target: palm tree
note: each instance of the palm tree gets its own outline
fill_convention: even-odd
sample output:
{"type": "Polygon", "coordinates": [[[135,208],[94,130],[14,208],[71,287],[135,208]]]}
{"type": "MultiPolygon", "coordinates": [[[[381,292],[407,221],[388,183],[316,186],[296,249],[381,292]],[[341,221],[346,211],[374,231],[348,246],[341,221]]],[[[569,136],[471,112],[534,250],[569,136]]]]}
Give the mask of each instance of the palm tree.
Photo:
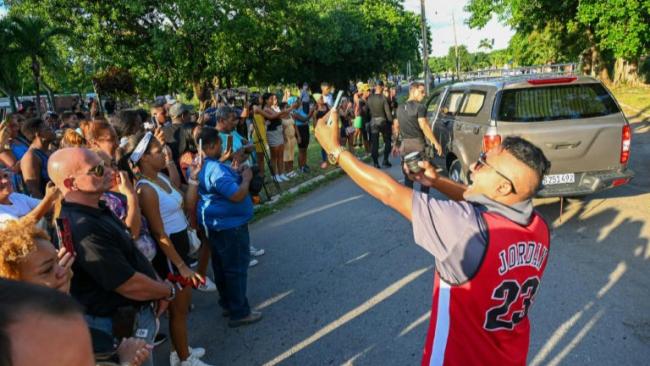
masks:
{"type": "Polygon", "coordinates": [[[485,39],[481,39],[479,44],[478,48],[481,49],[483,48],[487,50],[491,50],[493,47],[494,43],[494,39],[490,39],[484,38],[485,39]]]}
{"type": "Polygon", "coordinates": [[[17,52],[28,58],[31,62],[30,69],[31,67],[35,88],[37,113],[40,115],[40,99],[41,69],[42,65],[49,65],[53,63],[57,56],[53,42],[53,38],[59,35],[63,35],[67,33],[65,29],[60,27],[52,27],[42,18],[31,16],[24,17],[18,16],[12,16],[10,19],[10,30],[17,52]]]}
{"type": "Polygon", "coordinates": [[[17,69],[20,61],[22,57],[16,51],[13,47],[13,39],[9,29],[10,27],[10,21],[7,17],[0,19],[0,92],[4,93],[9,99],[11,109],[12,113],[16,111],[15,97],[19,89],[19,75],[17,69]]]}

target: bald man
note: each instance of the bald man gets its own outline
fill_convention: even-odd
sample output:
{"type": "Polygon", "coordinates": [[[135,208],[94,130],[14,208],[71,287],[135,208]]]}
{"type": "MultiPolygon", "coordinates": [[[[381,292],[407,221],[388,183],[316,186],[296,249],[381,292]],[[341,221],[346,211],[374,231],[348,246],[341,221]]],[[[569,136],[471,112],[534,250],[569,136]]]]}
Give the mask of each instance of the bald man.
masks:
{"type": "MultiPolygon", "coordinates": [[[[76,258],[73,267],[74,274],[70,292],[85,308],[85,317],[90,327],[98,329],[119,338],[131,336],[144,339],[151,344],[155,336],[156,322],[155,304],[159,314],[166,309],[168,302],[174,298],[176,289],[172,284],[158,280],[154,270],[148,260],[136,247],[128,228],[100,200],[100,196],[112,186],[113,174],[105,174],[104,162],[96,153],[84,148],[66,148],[57,151],[49,158],[48,173],[64,197],[60,217],[70,223],[76,258]],[[122,328],[126,334],[114,334],[113,329],[122,328]],[[121,327],[112,323],[119,319],[121,327]],[[136,332],[128,335],[134,328],[136,332]]],[[[154,365],[151,356],[143,365],[154,365]]]]}
{"type": "Polygon", "coordinates": [[[550,243],[548,226],[533,208],[532,200],[550,166],[542,151],[524,139],[513,137],[506,137],[501,146],[481,155],[471,168],[473,184],[466,186],[437,175],[433,166],[426,162],[419,162],[420,171],[416,174],[409,172],[407,176],[425,186],[436,189],[453,200],[440,200],[401,185],[390,176],[357,160],[355,156],[339,145],[337,115],[334,112],[331,126],[326,125],[327,115],[317,123],[316,137],[328,153],[330,162],[336,162],[362,189],[411,220],[415,242],[435,257],[434,289],[430,323],[421,365],[525,365],[529,346],[530,326],[527,314],[533,302],[546,266],[550,243]]]}

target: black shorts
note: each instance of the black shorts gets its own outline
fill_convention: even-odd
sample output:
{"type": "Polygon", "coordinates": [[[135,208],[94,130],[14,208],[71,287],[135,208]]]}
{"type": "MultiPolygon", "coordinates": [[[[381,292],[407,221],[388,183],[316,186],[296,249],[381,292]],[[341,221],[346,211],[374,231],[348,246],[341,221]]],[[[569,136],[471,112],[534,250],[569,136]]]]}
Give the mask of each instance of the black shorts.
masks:
{"type": "MultiPolygon", "coordinates": [[[[152,265],[158,274],[163,280],[168,278],[170,274],[174,276],[180,274],[176,267],[167,257],[159,245],[157,249],[156,255],[152,261],[152,265]]],[[[173,244],[176,251],[186,265],[189,267],[191,260],[189,256],[190,244],[187,229],[182,231],[168,235],[173,244]]]]}
{"type": "Polygon", "coordinates": [[[350,126],[350,124],[349,120],[345,119],[340,119],[340,138],[347,138],[346,128],[350,126]]]}
{"type": "Polygon", "coordinates": [[[309,127],[308,123],[303,125],[298,125],[295,127],[299,130],[298,131],[301,141],[298,145],[299,150],[300,149],[306,149],[308,146],[310,142],[310,136],[309,127]]]}
{"type": "Polygon", "coordinates": [[[362,125],[361,132],[361,134],[363,141],[370,141],[370,136],[369,132],[370,130],[369,125],[369,121],[364,121],[362,125]]]}

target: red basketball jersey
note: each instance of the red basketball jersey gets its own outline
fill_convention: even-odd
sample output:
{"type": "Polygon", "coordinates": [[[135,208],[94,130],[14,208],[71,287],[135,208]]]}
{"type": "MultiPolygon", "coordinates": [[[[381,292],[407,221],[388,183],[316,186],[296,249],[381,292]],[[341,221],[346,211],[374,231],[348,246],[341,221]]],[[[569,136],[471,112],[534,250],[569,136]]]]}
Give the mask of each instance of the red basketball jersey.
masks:
{"type": "Polygon", "coordinates": [[[530,325],[527,314],[533,302],[545,268],[549,250],[550,240],[548,226],[538,214],[534,212],[531,223],[527,226],[521,226],[500,215],[492,213],[482,213],[488,235],[488,245],[481,265],[473,277],[462,285],[450,285],[435,272],[431,318],[422,361],[422,366],[453,365],[467,366],[472,365],[525,365],[529,346],[530,325]]]}

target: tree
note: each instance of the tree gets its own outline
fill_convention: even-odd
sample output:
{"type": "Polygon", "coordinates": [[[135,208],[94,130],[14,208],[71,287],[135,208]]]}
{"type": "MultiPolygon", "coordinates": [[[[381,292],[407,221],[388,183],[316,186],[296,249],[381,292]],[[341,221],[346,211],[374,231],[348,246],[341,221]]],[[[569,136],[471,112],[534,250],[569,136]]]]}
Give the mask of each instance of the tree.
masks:
{"type": "Polygon", "coordinates": [[[468,22],[471,27],[483,27],[495,15],[503,22],[513,27],[518,34],[510,45],[515,55],[522,59],[576,60],[581,57],[588,73],[599,76],[605,82],[609,81],[609,69],[614,66],[614,82],[638,82],[638,64],[640,56],[648,52],[650,48],[650,2],[646,0],[539,0],[531,1],[509,0],[471,0],[465,8],[471,15],[468,22]]]}
{"type": "MultiPolygon", "coordinates": [[[[472,71],[473,65],[473,58],[467,49],[466,45],[458,45],[458,64],[461,71],[472,71]]],[[[456,50],[454,46],[450,46],[447,58],[447,69],[450,70],[456,71],[456,50]]]]}
{"type": "Polygon", "coordinates": [[[54,24],[61,24],[73,34],[69,45],[72,51],[67,57],[89,67],[91,76],[101,73],[111,67],[129,70],[134,78],[138,93],[149,96],[181,91],[198,96],[209,96],[211,88],[238,85],[252,85],[328,80],[343,86],[351,79],[362,79],[389,72],[396,72],[410,61],[417,67],[422,59],[418,49],[420,39],[419,16],[404,10],[400,0],[332,0],[328,1],[312,0],[293,1],[285,0],[126,0],[103,1],[89,0],[14,0],[8,2],[10,13],[38,14],[54,24]]]}
{"type": "Polygon", "coordinates": [[[19,81],[18,64],[19,66],[21,56],[17,53],[13,46],[13,40],[12,35],[10,32],[10,18],[2,18],[0,21],[0,91],[9,98],[11,111],[16,112],[16,103],[15,96],[17,95],[19,88],[19,81]]]}
{"type": "Polygon", "coordinates": [[[485,39],[481,39],[481,40],[478,47],[479,49],[492,50],[494,43],[494,39],[483,38],[485,39]]]}
{"type": "Polygon", "coordinates": [[[577,9],[577,19],[581,24],[588,25],[592,28],[596,41],[602,49],[611,51],[616,59],[614,69],[614,83],[627,83],[636,84],[640,83],[639,74],[639,58],[650,49],[650,1],[644,0],[629,0],[625,1],[613,0],[586,0],[580,2],[577,9]]]}
{"type": "Polygon", "coordinates": [[[30,67],[32,74],[35,87],[36,103],[37,112],[40,116],[40,86],[42,82],[41,77],[41,69],[43,65],[51,65],[57,57],[54,46],[52,42],[53,38],[60,35],[67,34],[63,28],[50,26],[44,19],[32,16],[22,17],[13,15],[10,19],[9,29],[15,46],[15,52],[28,58],[30,62],[30,67]]]}

